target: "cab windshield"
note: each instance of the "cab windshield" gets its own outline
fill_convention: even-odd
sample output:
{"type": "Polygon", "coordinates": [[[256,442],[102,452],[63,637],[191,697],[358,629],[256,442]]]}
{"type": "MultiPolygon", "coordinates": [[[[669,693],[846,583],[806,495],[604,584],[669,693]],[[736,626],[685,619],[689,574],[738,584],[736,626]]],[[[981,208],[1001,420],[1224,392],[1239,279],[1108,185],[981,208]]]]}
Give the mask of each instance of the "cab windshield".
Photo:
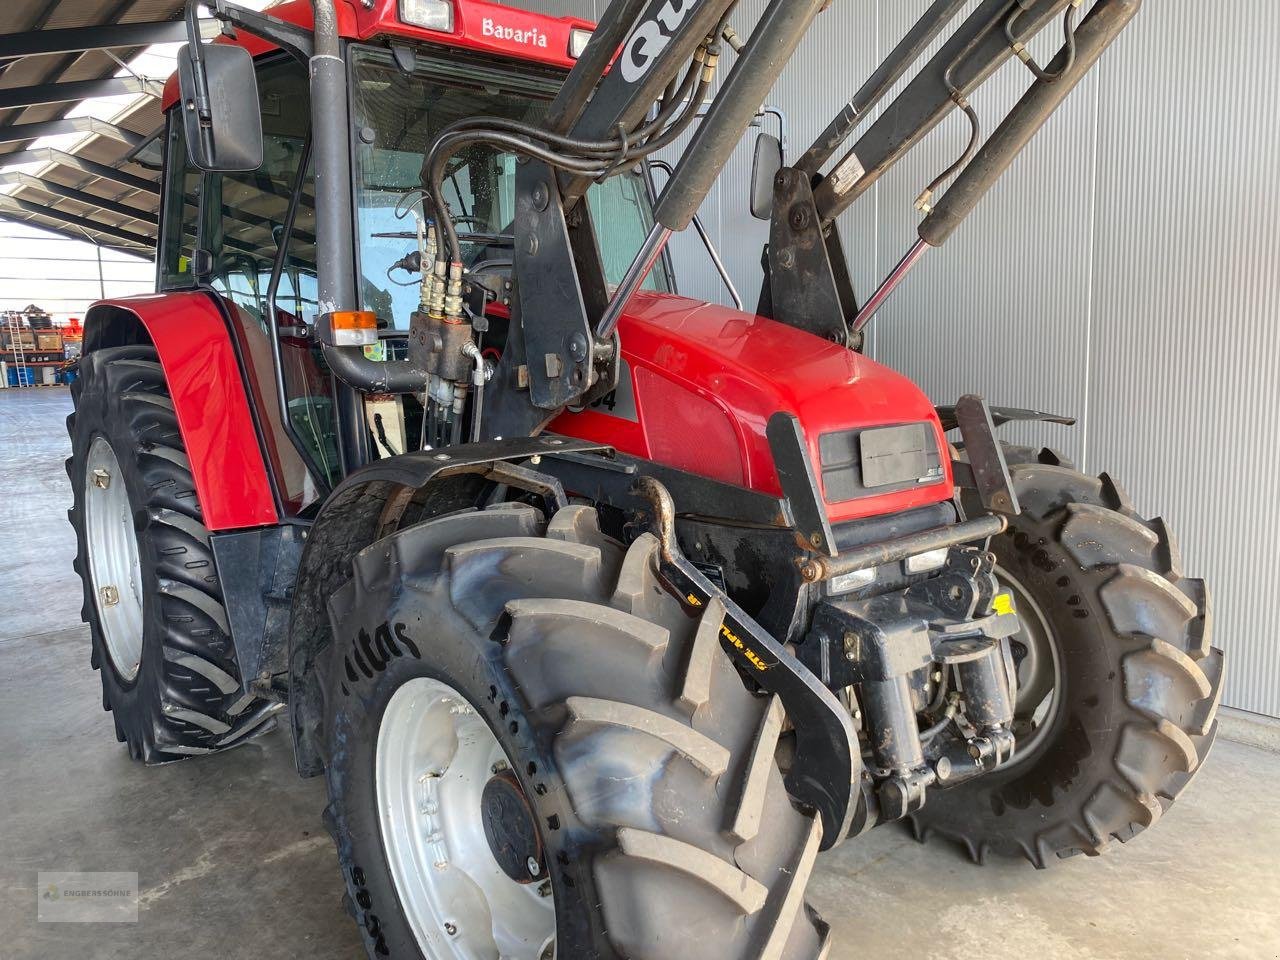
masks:
{"type": "MultiPolygon", "coordinates": [[[[390,328],[405,329],[419,298],[418,276],[393,266],[417,248],[414,209],[421,211],[422,164],[432,140],[442,128],[459,119],[487,115],[534,123],[540,122],[563,77],[558,73],[527,65],[514,69],[438,60],[418,51],[412,70],[404,70],[387,51],[360,47],[354,57],[358,257],[363,301],[390,328]]],[[[511,260],[515,197],[516,156],[479,143],[454,156],[444,179],[445,194],[459,234],[467,267],[511,260]]],[[[592,186],[587,194],[608,284],[618,284],[654,222],[647,186],[639,173],[627,173],[592,186]]],[[[646,279],[647,290],[669,291],[670,282],[660,261],[646,279]]]]}

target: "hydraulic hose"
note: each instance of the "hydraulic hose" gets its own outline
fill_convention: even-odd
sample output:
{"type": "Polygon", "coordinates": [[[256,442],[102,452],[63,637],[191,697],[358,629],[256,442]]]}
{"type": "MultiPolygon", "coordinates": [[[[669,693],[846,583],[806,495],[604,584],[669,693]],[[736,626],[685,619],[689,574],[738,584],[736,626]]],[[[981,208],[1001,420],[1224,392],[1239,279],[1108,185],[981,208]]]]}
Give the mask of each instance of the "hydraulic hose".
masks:
{"type": "Polygon", "coordinates": [[[1046,71],[1053,79],[1036,81],[988,140],[919,227],[919,236],[932,247],[942,245],[1083,78],[1139,10],[1142,0],[1099,0],[1075,32],[1073,47],[1063,49],[1046,71]]]}
{"type": "MultiPolygon", "coordinates": [[[[694,94],[678,117],[660,131],[661,123],[656,119],[630,134],[611,141],[588,141],[557,134],[529,124],[502,118],[468,118],[451,124],[440,132],[425,160],[422,178],[443,231],[448,257],[460,262],[461,250],[454,224],[442,197],[441,187],[448,161],[464,146],[475,143],[486,143],[542,161],[554,168],[593,178],[606,177],[626,165],[660,150],[676,140],[698,115],[698,106],[712,82],[711,70],[696,57],[677,91],[686,89],[700,73],[694,94]],[[553,147],[572,151],[568,154],[557,152],[553,147]]],[[[684,98],[679,97],[660,111],[659,117],[668,116],[684,98]]]]}
{"type": "Polygon", "coordinates": [[[643,159],[674,142],[699,114],[699,107],[711,85],[720,50],[719,40],[726,27],[732,5],[697,49],[681,80],[668,85],[655,118],[629,131],[619,126],[616,137],[604,140],[586,140],[555,130],[505,118],[479,117],[461,119],[440,130],[423,163],[422,180],[443,235],[445,254],[457,263],[462,257],[456,231],[443,196],[442,185],[449,159],[469,143],[486,143],[541,161],[558,170],[595,179],[605,179],[632,162],[643,159]]]}

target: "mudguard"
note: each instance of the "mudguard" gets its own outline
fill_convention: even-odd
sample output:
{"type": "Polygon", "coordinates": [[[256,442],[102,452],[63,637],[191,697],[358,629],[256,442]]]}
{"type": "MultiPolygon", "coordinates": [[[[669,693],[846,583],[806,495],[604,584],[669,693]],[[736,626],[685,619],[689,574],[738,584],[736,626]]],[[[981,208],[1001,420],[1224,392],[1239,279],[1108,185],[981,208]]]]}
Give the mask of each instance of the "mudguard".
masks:
{"type": "Polygon", "coordinates": [[[281,518],[254,414],[248,400],[242,368],[222,311],[210,294],[198,291],[181,291],[99,301],[92,306],[85,317],[84,353],[105,347],[150,341],[155,346],[165,373],[207,528],[214,532],[277,524],[281,518]]]}
{"type": "MultiPolygon", "coordinates": [[[[325,711],[317,668],[330,640],[328,598],[351,577],[352,562],[357,553],[395,529],[408,515],[419,520],[474,506],[479,488],[489,478],[513,481],[528,489],[529,475],[504,477],[503,471],[521,471],[513,462],[551,453],[578,453],[606,449],[599,443],[549,436],[467,444],[446,450],[417,451],[375,462],[349,475],[326,500],[310,528],[295,583],[288,639],[288,697],[296,766],[301,777],[317,776],[326,768],[322,748],[325,711]]],[[[554,502],[563,502],[564,492],[558,485],[542,492],[554,502]]]]}

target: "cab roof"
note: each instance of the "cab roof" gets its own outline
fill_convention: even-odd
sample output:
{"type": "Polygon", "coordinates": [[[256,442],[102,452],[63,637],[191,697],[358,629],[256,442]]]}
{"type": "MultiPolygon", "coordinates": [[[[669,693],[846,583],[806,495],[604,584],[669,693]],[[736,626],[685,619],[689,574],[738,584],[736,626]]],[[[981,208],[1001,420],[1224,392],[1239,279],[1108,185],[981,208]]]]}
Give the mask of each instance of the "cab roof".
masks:
{"type": "MultiPolygon", "coordinates": [[[[574,30],[593,30],[595,23],[576,17],[555,18],[484,0],[450,0],[454,9],[453,31],[449,32],[431,30],[407,23],[400,17],[398,0],[375,0],[368,8],[359,0],[336,0],[339,35],[350,40],[401,39],[427,43],[446,48],[467,50],[568,69],[575,63],[570,54],[570,42],[574,30]]],[[[283,0],[263,11],[281,20],[308,28],[313,27],[313,10],[310,0],[283,0]]],[[[236,38],[223,40],[241,45],[256,57],[273,49],[272,44],[242,31],[236,38]]],[[[161,107],[166,110],[178,100],[176,76],[167,80],[161,107]]]]}

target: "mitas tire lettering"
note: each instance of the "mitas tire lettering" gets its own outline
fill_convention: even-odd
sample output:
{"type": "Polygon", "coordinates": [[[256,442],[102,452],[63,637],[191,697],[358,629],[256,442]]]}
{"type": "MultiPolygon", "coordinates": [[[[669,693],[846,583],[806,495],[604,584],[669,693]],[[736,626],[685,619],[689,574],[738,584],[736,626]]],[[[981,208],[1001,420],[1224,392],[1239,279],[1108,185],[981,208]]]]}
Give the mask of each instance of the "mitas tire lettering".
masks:
{"type": "MultiPolygon", "coordinates": [[[[549,519],[529,504],[505,503],[494,509],[460,510],[397,531],[355,556],[351,580],[328,599],[332,636],[325,702],[326,775],[338,857],[370,960],[388,956],[408,960],[451,956],[465,937],[486,935],[454,917],[424,927],[407,905],[388,851],[400,834],[387,832],[379,800],[377,744],[396,695],[423,679],[452,689],[460,714],[483,720],[502,750],[505,772],[527,804],[532,835],[521,835],[502,873],[519,884],[530,858],[537,864],[531,895],[553,897],[555,956],[599,960],[671,960],[673,937],[696,936],[701,960],[816,960],[829,954],[828,927],[804,904],[803,893],[823,835],[820,820],[791,802],[777,754],[786,717],[780,699],[749,690],[706,611],[693,617],[659,577],[660,543],[648,533],[626,546],[602,532],[594,508],[566,505],[549,519]],[[402,656],[380,648],[378,624],[383,623],[402,656]],[[338,692],[343,679],[360,684],[350,697],[338,692]],[[356,653],[373,675],[364,678],[356,653]]],[[[538,953],[509,949],[501,954],[527,960],[538,953]]]]}
{"type": "Polygon", "coordinates": [[[344,656],[344,670],[346,681],[341,683],[340,688],[344,696],[350,696],[350,684],[355,684],[384,671],[393,659],[406,656],[421,660],[421,653],[418,645],[409,637],[405,623],[390,624],[384,621],[374,631],[372,635],[363,627],[351,643],[351,652],[344,656]]]}

